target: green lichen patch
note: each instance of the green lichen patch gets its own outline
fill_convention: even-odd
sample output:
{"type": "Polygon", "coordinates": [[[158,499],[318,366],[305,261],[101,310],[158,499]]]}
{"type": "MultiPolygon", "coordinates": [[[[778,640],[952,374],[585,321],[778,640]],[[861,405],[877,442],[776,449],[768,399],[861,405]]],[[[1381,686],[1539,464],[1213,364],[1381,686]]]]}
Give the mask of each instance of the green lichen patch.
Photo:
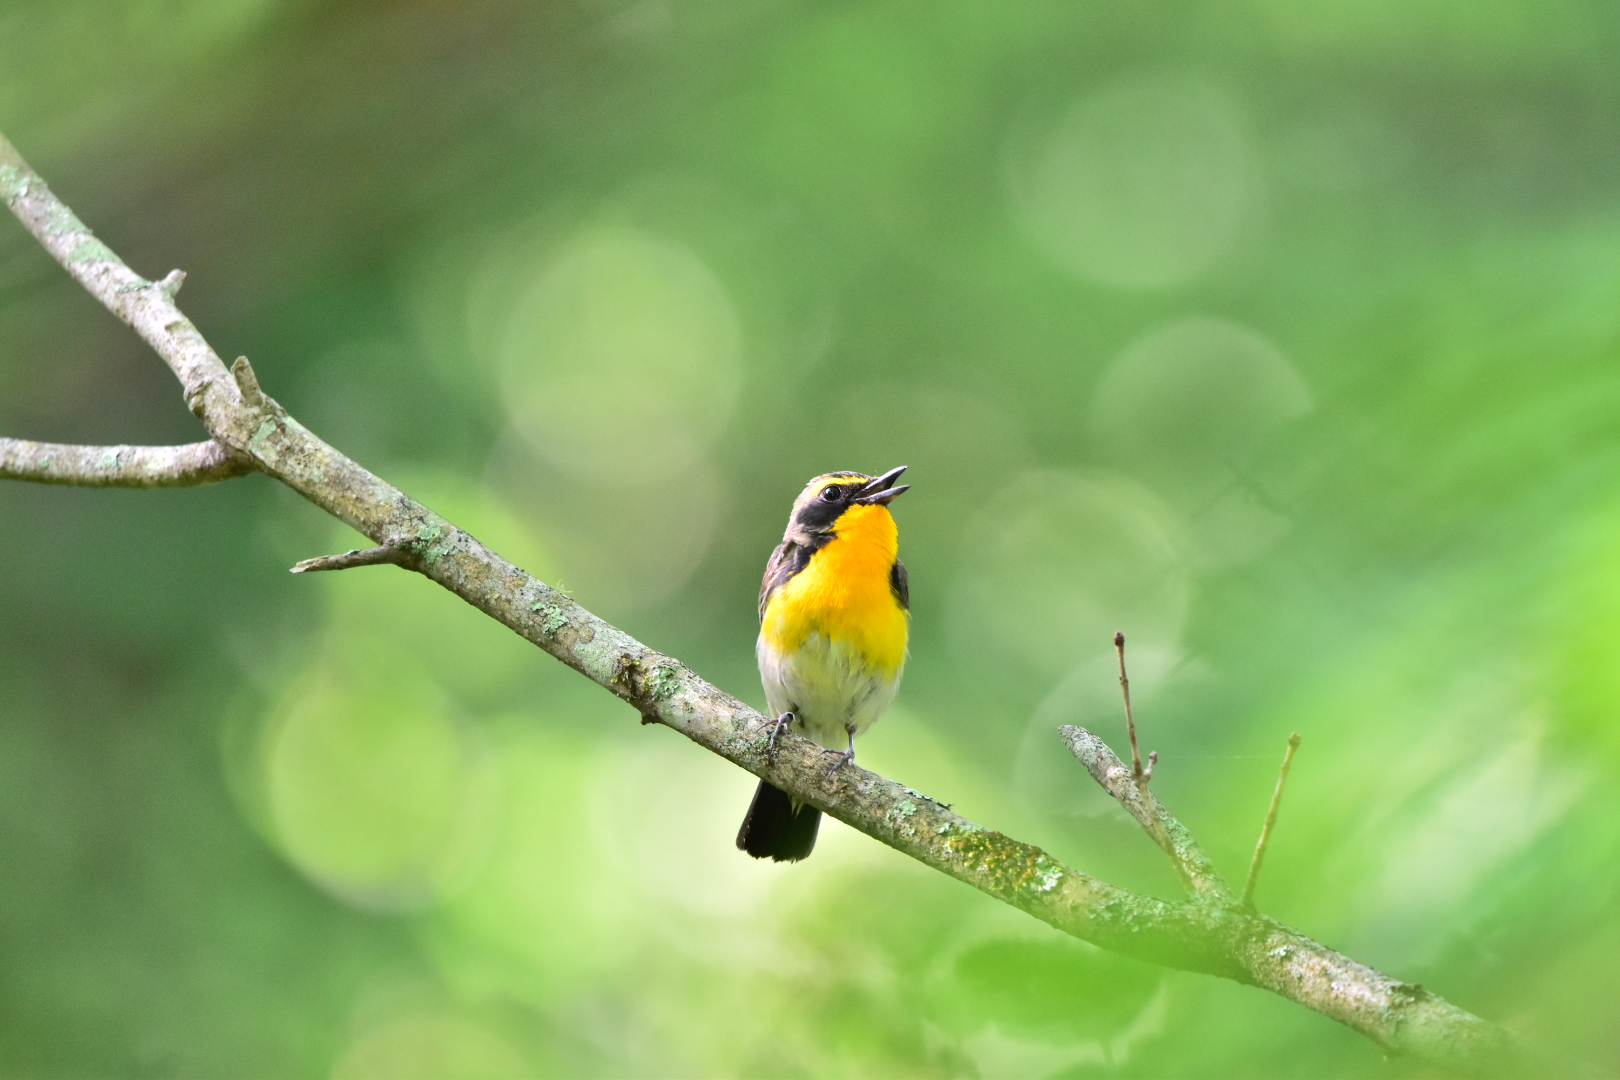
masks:
{"type": "Polygon", "coordinates": [[[273,419],[267,418],[257,427],[248,442],[250,451],[256,454],[261,453],[263,444],[276,430],[276,425],[273,419]]]}
{"type": "Polygon", "coordinates": [[[75,233],[88,233],[89,231],[70,209],[65,205],[52,199],[46,209],[44,228],[45,234],[54,236],[75,233]]]}
{"type": "Polygon", "coordinates": [[[718,742],[718,752],[728,759],[746,765],[747,760],[755,757],[767,751],[768,743],[768,736],[748,735],[733,731],[728,731],[720,736],[718,742]]]}
{"type": "Polygon", "coordinates": [[[911,788],[902,786],[902,789],[906,794],[914,798],[928,802],[946,809],[950,809],[952,804],[942,802],[926,794],[911,788]]]}
{"type": "Polygon", "coordinates": [[[1051,892],[1063,878],[1063,868],[1038,848],[1012,839],[994,830],[952,828],[944,845],[963,864],[976,870],[985,881],[980,887],[1018,906],[1029,901],[1032,895],[1051,892]]]}
{"type": "Polygon", "coordinates": [[[117,264],[121,262],[115,254],[97,238],[86,235],[74,248],[66,261],[70,263],[104,262],[117,264]]]}
{"type": "Polygon", "coordinates": [[[673,664],[660,664],[644,679],[643,686],[645,694],[656,702],[666,700],[680,690],[682,683],[680,669],[673,664]]]}
{"type": "Polygon", "coordinates": [[[1063,878],[1063,871],[1060,866],[1043,855],[1035,860],[1033,876],[1027,886],[1038,892],[1051,892],[1063,878]]]}
{"type": "Polygon", "coordinates": [[[555,637],[562,628],[568,624],[568,619],[559,606],[542,597],[531,604],[530,609],[541,616],[539,625],[542,632],[551,637],[555,637]]]}
{"type": "Polygon", "coordinates": [[[429,569],[435,566],[455,548],[456,530],[431,520],[423,523],[418,531],[414,547],[429,569]]]}
{"type": "Polygon", "coordinates": [[[8,203],[24,196],[28,193],[31,181],[27,172],[13,165],[0,165],[0,193],[4,196],[8,203]]]}
{"type": "Polygon", "coordinates": [[[948,820],[939,824],[935,830],[936,835],[949,835],[953,833],[964,835],[984,831],[981,827],[964,820],[950,821],[948,820]]]}

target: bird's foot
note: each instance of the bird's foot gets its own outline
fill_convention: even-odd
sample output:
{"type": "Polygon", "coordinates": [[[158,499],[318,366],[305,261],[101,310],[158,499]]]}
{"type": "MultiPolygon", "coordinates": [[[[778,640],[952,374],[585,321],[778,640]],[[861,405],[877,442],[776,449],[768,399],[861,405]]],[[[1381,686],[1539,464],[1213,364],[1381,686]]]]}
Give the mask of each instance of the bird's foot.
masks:
{"type": "Polygon", "coordinates": [[[790,729],[795,717],[793,711],[787,711],[774,720],[767,748],[767,757],[774,759],[778,737],[783,732],[790,729]]]}
{"type": "Polygon", "coordinates": [[[835,755],[836,759],[828,770],[828,777],[835,775],[840,769],[854,761],[855,755],[853,747],[843,751],[824,749],[823,753],[835,755]]]}

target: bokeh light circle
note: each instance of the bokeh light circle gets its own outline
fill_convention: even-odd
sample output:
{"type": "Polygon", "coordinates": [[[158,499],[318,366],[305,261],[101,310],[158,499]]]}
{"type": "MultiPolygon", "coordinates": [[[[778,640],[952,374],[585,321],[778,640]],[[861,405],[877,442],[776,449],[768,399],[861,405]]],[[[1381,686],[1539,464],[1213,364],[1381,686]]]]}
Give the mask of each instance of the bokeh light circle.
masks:
{"type": "Polygon", "coordinates": [[[1081,97],[1029,146],[1016,146],[1010,172],[1014,211],[1027,236],[1053,259],[1084,278],[1118,288],[1147,289],[1179,285],[1199,276],[1232,247],[1257,201],[1259,179],[1241,111],[1229,95],[1199,78],[1172,72],[1130,75],[1081,97]]]}
{"type": "Polygon", "coordinates": [[[365,1034],[348,1046],[332,1067],[332,1080],[521,1080],[535,1073],[515,1047],[485,1026],[450,1016],[429,1014],[398,1018],[365,1034]]]}
{"type": "Polygon", "coordinates": [[[775,879],[755,860],[739,858],[730,844],[690,844],[688,837],[727,835],[739,824],[752,796],[752,778],[739,778],[723,772],[680,746],[660,743],[626,747],[603,764],[590,804],[596,833],[620,865],[634,867],[633,880],[622,886],[646,894],[648,907],[731,922],[744,917],[762,902],[775,879]]]}
{"type": "Polygon", "coordinates": [[[1089,424],[1096,439],[1114,453],[1138,459],[1175,462],[1183,470],[1210,463],[1246,463],[1265,436],[1281,424],[1311,412],[1313,397],[1295,368],[1276,346],[1254,331],[1229,320],[1196,316],[1165,323],[1136,340],[1111,361],[1097,384],[1090,407],[1089,424]]]}
{"type": "Polygon", "coordinates": [[[497,362],[505,404],[519,434],[544,459],[580,480],[629,487],[673,476],[702,462],[706,449],[724,429],[735,408],[742,372],[742,334],[731,298],[710,269],[689,249],[624,226],[587,231],[542,266],[529,285],[516,293],[499,342],[497,362]]]}
{"type": "Polygon", "coordinates": [[[1148,489],[1123,475],[1101,471],[1078,473],[1042,471],[1024,474],[992,498],[968,528],[961,571],[955,583],[951,603],[951,628],[955,655],[976,669],[1006,670],[1051,680],[1071,669],[1082,656],[1111,649],[1112,634],[1121,627],[1143,642],[1167,648],[1177,641],[1186,615],[1189,588],[1179,524],[1173,512],[1148,489]]]}
{"type": "Polygon", "coordinates": [[[1242,563],[1258,557],[1285,535],[1291,525],[1273,491],[1276,455],[1267,453],[1267,444],[1282,427],[1309,414],[1315,406],[1312,393],[1292,363],[1276,346],[1255,331],[1226,319],[1196,316],[1168,322],[1137,339],[1110,362],[1097,383],[1089,408],[1088,425],[1100,456],[1148,483],[1182,513],[1200,564],[1208,566],[1242,563]]]}
{"type": "Polygon", "coordinates": [[[453,718],[436,685],[398,671],[388,680],[341,679],[316,671],[290,688],[272,717],[267,733],[264,763],[269,809],[277,840],[290,861],[328,891],[357,906],[380,911],[416,910],[438,902],[463,885],[487,852],[496,822],[495,773],[477,734],[453,718]]]}

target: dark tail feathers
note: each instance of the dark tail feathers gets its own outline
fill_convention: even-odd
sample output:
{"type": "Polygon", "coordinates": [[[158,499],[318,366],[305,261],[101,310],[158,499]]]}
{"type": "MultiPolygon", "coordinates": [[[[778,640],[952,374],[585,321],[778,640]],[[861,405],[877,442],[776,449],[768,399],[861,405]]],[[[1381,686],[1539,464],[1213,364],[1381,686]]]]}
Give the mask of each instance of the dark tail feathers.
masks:
{"type": "Polygon", "coordinates": [[[737,837],[736,846],[756,858],[769,857],[776,861],[798,861],[808,856],[813,849],[822,812],[812,806],[802,805],[795,809],[792,798],[788,794],[765,781],[761,781],[737,837]]]}

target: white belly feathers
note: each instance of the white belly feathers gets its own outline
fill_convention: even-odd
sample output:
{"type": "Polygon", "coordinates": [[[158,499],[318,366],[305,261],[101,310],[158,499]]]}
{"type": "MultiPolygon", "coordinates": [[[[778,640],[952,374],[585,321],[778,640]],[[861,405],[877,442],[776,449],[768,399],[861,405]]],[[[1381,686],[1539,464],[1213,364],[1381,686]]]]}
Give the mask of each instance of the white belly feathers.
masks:
{"type": "Polygon", "coordinates": [[[760,638],[755,649],[767,698],[773,713],[795,712],[794,730],[828,749],[845,750],[852,736],[866,731],[891,702],[899,685],[899,674],[889,678],[872,669],[846,641],[830,641],[818,633],[811,634],[794,654],[783,656],[760,638]]]}

